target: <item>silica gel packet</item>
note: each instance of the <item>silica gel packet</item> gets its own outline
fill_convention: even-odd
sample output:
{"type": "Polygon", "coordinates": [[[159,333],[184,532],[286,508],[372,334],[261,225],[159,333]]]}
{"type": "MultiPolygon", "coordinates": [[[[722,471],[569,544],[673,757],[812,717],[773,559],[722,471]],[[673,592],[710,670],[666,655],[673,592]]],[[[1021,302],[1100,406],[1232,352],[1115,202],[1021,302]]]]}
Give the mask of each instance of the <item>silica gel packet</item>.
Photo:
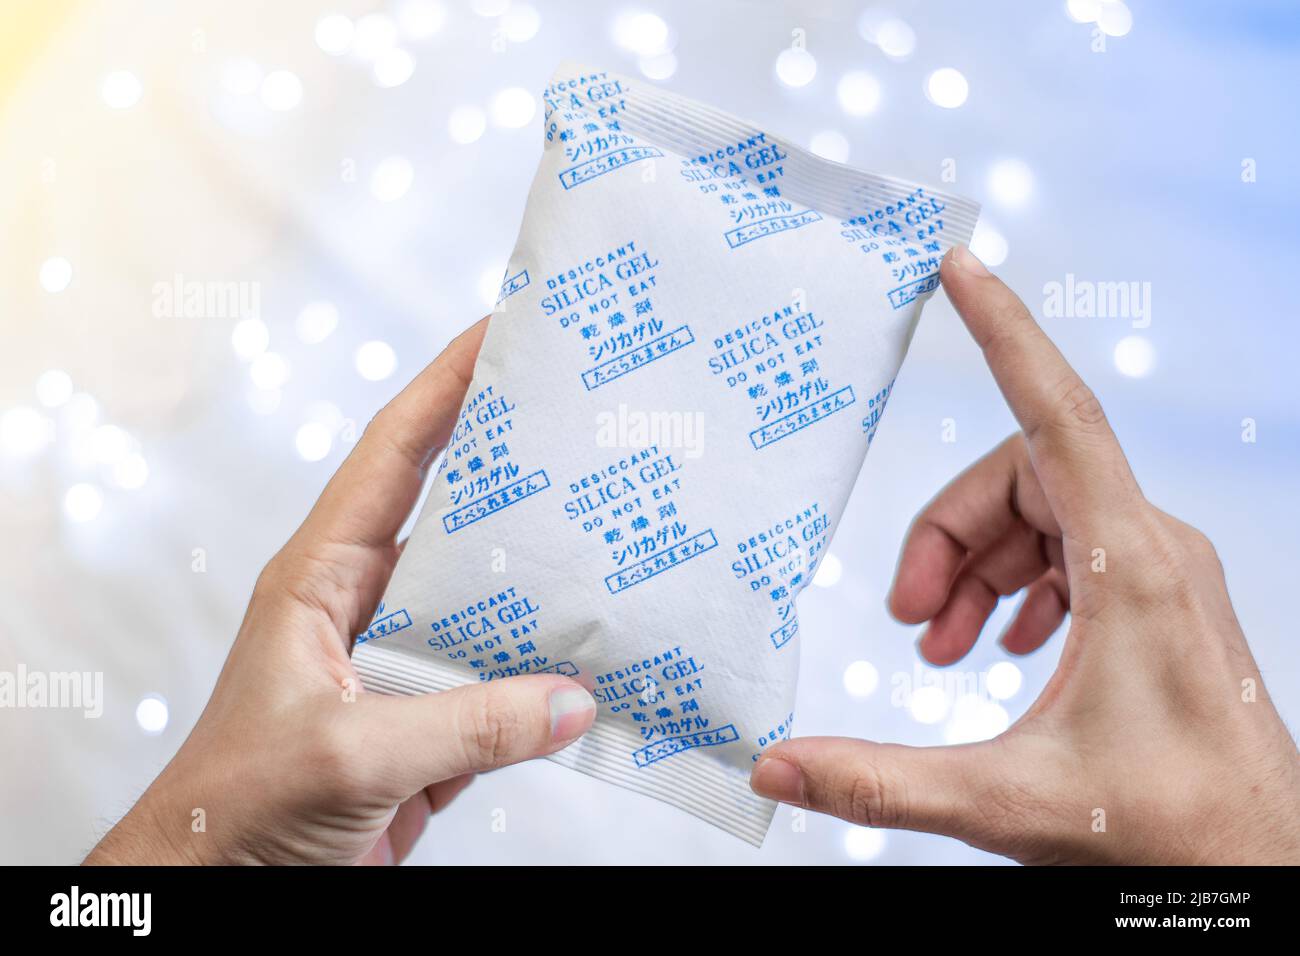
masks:
{"type": "Polygon", "coordinates": [[[569,675],[589,688],[599,704],[593,729],[551,760],[682,808],[755,845],[761,845],[776,806],[749,789],[749,772],[762,750],[792,733],[800,637],[795,599],[819,568],[880,418],[923,304],[939,284],[939,263],[948,246],[968,243],[979,208],[968,200],[823,159],[742,120],[635,79],[565,63],[545,90],[545,146],[519,235],[453,436],[374,622],[358,640],[352,659],[367,689],[407,695],[541,671],[569,675]]]}

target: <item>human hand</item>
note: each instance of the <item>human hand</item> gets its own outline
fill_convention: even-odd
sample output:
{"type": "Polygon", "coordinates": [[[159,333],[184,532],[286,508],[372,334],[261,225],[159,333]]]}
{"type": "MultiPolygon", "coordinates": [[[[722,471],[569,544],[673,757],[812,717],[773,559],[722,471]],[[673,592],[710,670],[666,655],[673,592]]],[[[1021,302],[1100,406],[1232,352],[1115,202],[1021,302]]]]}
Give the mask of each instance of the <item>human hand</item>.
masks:
{"type": "Polygon", "coordinates": [[[372,421],[360,441],[325,489],[304,523],[261,573],[235,643],[200,721],[175,757],[137,803],[88,856],[86,863],[392,863],[404,857],[423,831],[427,818],[447,805],[479,772],[558,751],[588,730],[595,715],[594,699],[578,683],[558,676],[514,677],[427,695],[392,697],[363,693],[349,657],[353,636],[365,630],[401,552],[395,537],[418,498],[428,466],[450,436],[487,324],[485,319],[461,335],[372,421]]]}
{"type": "Polygon", "coordinates": [[[755,766],[751,783],[758,793],[866,825],[937,832],[1026,863],[1300,863],[1300,770],[1295,743],[1273,707],[1235,616],[1215,549],[1201,533],[1152,506],[1143,496],[1097,401],[1012,292],[965,249],[954,248],[940,266],[944,288],[979,346],[1022,430],[948,485],[916,518],[903,548],[888,604],[894,617],[907,624],[929,623],[918,648],[925,659],[939,666],[955,663],[970,650],[999,598],[1025,589],[1024,601],[1000,642],[1010,654],[1028,654],[1043,645],[1070,612],[1070,628],[1057,670],[1029,711],[1000,737],[967,746],[916,748],[837,738],[801,738],[774,745],[755,766]]]}

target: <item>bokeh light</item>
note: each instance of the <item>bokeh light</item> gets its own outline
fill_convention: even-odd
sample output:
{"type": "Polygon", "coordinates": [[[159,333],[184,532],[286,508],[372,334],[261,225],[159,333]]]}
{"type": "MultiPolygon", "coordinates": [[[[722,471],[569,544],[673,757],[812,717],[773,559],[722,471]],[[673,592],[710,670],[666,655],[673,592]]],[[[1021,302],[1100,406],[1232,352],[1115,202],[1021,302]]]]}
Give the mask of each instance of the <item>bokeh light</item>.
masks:
{"type": "Polygon", "coordinates": [[[42,264],[39,271],[39,281],[42,288],[48,293],[57,294],[66,290],[72,281],[73,271],[71,263],[65,258],[56,256],[46,259],[42,264]]]}
{"type": "Polygon", "coordinates": [[[866,660],[858,660],[853,662],[846,667],[842,676],[842,683],[847,693],[856,698],[862,699],[870,696],[877,688],[879,681],[879,675],[875,666],[866,660]]]}
{"type": "Polygon", "coordinates": [[[255,318],[247,318],[236,323],[231,332],[231,345],[237,357],[250,361],[267,349],[270,341],[270,333],[268,327],[262,320],[255,318]]]}
{"type": "Polygon", "coordinates": [[[990,696],[998,700],[1006,700],[1014,696],[1019,690],[1022,684],[1023,676],[1021,671],[1015,663],[1008,661],[1001,661],[992,665],[989,669],[986,676],[986,686],[990,696]]]}
{"type": "Polygon", "coordinates": [[[384,88],[392,88],[402,85],[410,79],[416,68],[415,58],[410,52],[401,48],[393,48],[382,53],[375,59],[372,69],[372,76],[377,85],[384,88]]]}
{"type": "Polygon", "coordinates": [[[974,255],[989,268],[996,268],[1004,264],[1009,254],[1009,243],[1001,232],[981,219],[977,224],[968,247],[974,255]]]}
{"type": "Polygon", "coordinates": [[[376,340],[366,342],[357,349],[355,356],[355,367],[362,378],[371,381],[381,381],[391,376],[396,368],[396,355],[392,347],[386,342],[376,340]]]}
{"type": "Polygon", "coordinates": [[[261,85],[261,100],[268,109],[279,112],[289,111],[297,107],[301,101],[303,93],[303,84],[295,73],[284,69],[272,71],[264,78],[261,85]]]}
{"type": "Polygon", "coordinates": [[[51,369],[42,373],[36,383],[36,395],[41,404],[49,408],[56,408],[67,402],[73,393],[73,383],[71,377],[64,371],[60,369],[51,369]]]}
{"type": "Polygon", "coordinates": [[[106,74],[101,82],[100,90],[101,96],[106,105],[113,109],[124,110],[136,105],[143,95],[143,87],[140,80],[134,73],[124,70],[118,70],[106,74]]]}
{"type": "Polygon", "coordinates": [[[908,706],[909,711],[913,718],[922,724],[936,724],[943,720],[949,709],[949,700],[945,691],[940,687],[933,685],[926,685],[912,689],[908,706]]]}
{"type": "Polygon", "coordinates": [[[841,163],[845,163],[849,160],[850,146],[848,140],[839,132],[835,130],[824,130],[814,134],[810,142],[810,151],[819,156],[841,163]]]}
{"type": "Polygon", "coordinates": [[[414,169],[410,161],[403,156],[395,155],[383,159],[375,168],[371,175],[370,186],[372,195],[381,202],[393,202],[406,195],[414,182],[414,169]]]}
{"type": "Polygon", "coordinates": [[[298,454],[304,461],[315,462],[324,459],[330,452],[333,440],[332,431],[324,424],[319,422],[311,421],[300,426],[295,435],[295,446],[298,454]]]}
{"type": "Polygon", "coordinates": [[[1122,339],[1116,344],[1113,355],[1114,365],[1119,372],[1128,377],[1139,378],[1147,376],[1153,370],[1156,360],[1156,351],[1151,342],[1142,336],[1130,335],[1122,339]]]}
{"type": "Polygon", "coordinates": [[[504,128],[519,128],[527,125],[535,115],[536,105],[534,96],[527,90],[521,87],[508,87],[498,92],[492,100],[490,110],[493,123],[504,128]]]}
{"type": "Polygon", "coordinates": [[[852,116],[865,116],[875,111],[879,104],[881,96],[881,88],[877,78],[864,71],[852,71],[843,75],[837,85],[837,99],[844,112],[852,116]]]}
{"type": "Polygon", "coordinates": [[[290,372],[288,362],[278,353],[267,351],[256,356],[252,361],[249,367],[249,373],[252,381],[259,389],[278,389],[288,380],[290,372]]]}
{"type": "Polygon", "coordinates": [[[967,80],[961,72],[952,67],[944,67],[933,72],[927,77],[925,89],[928,97],[934,104],[947,109],[954,109],[962,106],[968,98],[969,88],[967,80]]]}
{"type": "Polygon", "coordinates": [[[349,17],[339,14],[332,14],[320,18],[316,24],[314,36],[317,46],[324,52],[333,56],[339,56],[347,53],[351,46],[354,33],[354,25],[349,17]]]}
{"type": "Polygon", "coordinates": [[[987,180],[987,186],[990,196],[1002,205],[1013,208],[1023,206],[1033,193],[1034,185],[1033,173],[1028,164],[1018,159],[1011,158],[995,162],[990,168],[987,180]]]}
{"type": "Polygon", "coordinates": [[[828,552],[822,556],[816,572],[813,578],[813,584],[818,587],[825,588],[830,588],[838,584],[842,576],[842,563],[836,555],[828,552]]]}
{"type": "Polygon", "coordinates": [[[80,482],[71,486],[65,493],[63,503],[64,511],[68,518],[77,523],[84,523],[94,520],[101,512],[103,505],[103,496],[101,490],[94,484],[87,482],[80,482]]]}
{"type": "Polygon", "coordinates": [[[448,116],[448,131],[452,141],[463,145],[475,142],[482,137],[487,127],[487,118],[485,113],[477,107],[468,105],[455,108],[448,116]]]}
{"type": "Polygon", "coordinates": [[[135,713],[136,724],[145,735],[154,736],[161,734],[169,724],[169,708],[165,699],[159,695],[151,694],[144,697],[138,702],[135,713]]]}
{"type": "Polygon", "coordinates": [[[299,340],[306,344],[313,345],[321,343],[330,336],[339,323],[339,313],[337,308],[332,302],[320,300],[307,303],[300,310],[295,321],[295,330],[299,340]]]}
{"type": "Polygon", "coordinates": [[[857,862],[868,862],[877,858],[884,852],[888,840],[884,830],[859,826],[850,826],[845,831],[843,839],[844,851],[849,858],[857,862]]]}
{"type": "Polygon", "coordinates": [[[52,440],[53,430],[51,422],[37,410],[26,406],[18,406],[5,411],[0,417],[0,449],[9,457],[21,459],[31,457],[39,453],[52,440]]]}
{"type": "Polygon", "coordinates": [[[656,14],[647,12],[627,12],[617,16],[613,23],[613,38],[615,43],[639,57],[648,57],[664,52],[669,48],[671,33],[665,21],[656,14]]]}
{"type": "Polygon", "coordinates": [[[777,76],[781,83],[792,88],[800,88],[810,83],[816,75],[817,65],[815,58],[805,48],[784,48],[776,58],[775,67],[777,76]]]}

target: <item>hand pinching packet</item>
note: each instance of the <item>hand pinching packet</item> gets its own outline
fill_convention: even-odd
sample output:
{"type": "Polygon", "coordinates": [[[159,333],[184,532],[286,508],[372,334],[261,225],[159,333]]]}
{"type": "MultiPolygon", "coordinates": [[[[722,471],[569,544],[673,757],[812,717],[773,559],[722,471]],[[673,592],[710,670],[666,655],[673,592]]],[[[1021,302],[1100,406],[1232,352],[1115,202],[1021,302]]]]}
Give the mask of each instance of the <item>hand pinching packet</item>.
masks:
{"type": "Polygon", "coordinates": [[[749,769],[766,747],[792,733],[800,640],[797,597],[818,569],[872,439],[923,304],[939,285],[939,262],[949,246],[968,243],[979,209],[967,199],[824,160],[752,124],[632,78],[565,64],[545,89],[545,146],[514,249],[454,433],[377,616],[352,655],[365,686],[384,693],[420,693],[540,671],[571,676],[592,690],[599,714],[589,734],[549,759],[680,807],[756,845],[762,842],[775,807],[748,788],[749,769]]]}

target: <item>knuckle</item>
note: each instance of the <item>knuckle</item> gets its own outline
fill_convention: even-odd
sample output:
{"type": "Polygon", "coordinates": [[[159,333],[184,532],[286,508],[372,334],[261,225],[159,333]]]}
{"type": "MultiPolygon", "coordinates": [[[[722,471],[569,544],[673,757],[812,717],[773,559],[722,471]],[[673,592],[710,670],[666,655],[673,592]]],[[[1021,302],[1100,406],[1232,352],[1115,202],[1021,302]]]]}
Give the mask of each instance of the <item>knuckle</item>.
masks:
{"type": "Polygon", "coordinates": [[[894,800],[883,770],[876,761],[867,761],[855,770],[847,788],[842,791],[842,802],[837,814],[865,826],[872,827],[896,827],[905,817],[898,802],[894,800]]]}
{"type": "Polygon", "coordinates": [[[1058,420],[1061,424],[1071,427],[1082,425],[1088,428],[1093,428],[1106,422],[1105,414],[1100,402],[1090,387],[1083,381],[1072,375],[1057,390],[1059,396],[1055,404],[1058,420]]]}
{"type": "Polygon", "coordinates": [[[463,735],[470,763],[477,766],[497,766],[506,760],[514,751],[523,733],[522,723],[515,709],[504,696],[494,691],[489,691],[472,697],[467,704],[468,709],[466,731],[463,735]]]}

